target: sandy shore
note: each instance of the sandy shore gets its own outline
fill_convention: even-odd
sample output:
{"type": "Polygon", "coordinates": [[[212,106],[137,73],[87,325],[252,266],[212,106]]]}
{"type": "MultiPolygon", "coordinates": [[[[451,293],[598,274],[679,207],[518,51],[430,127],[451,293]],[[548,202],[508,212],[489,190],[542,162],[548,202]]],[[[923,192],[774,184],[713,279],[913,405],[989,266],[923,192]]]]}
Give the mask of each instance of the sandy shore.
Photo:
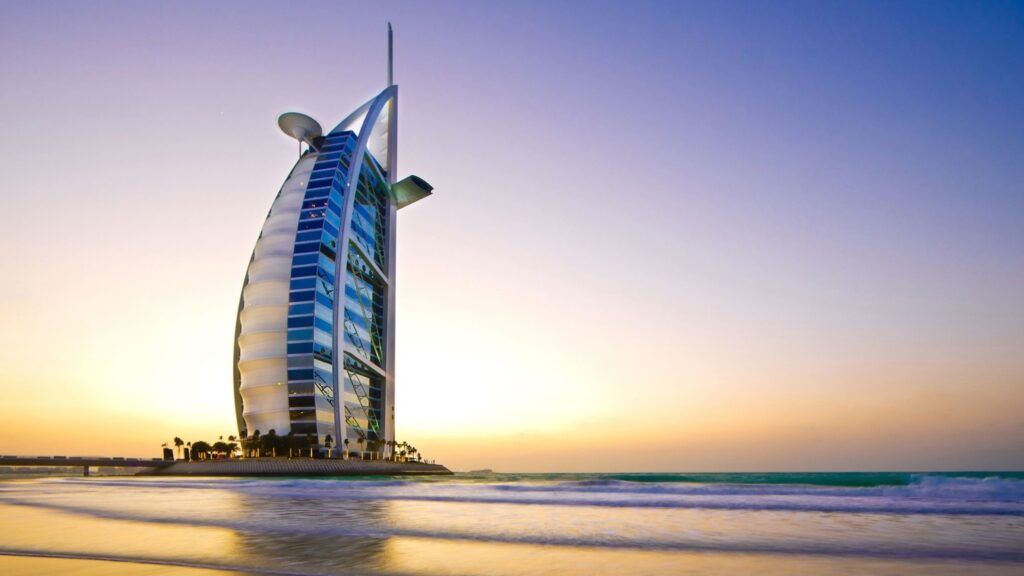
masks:
{"type": "Polygon", "coordinates": [[[241,572],[228,571],[181,566],[163,563],[139,562],[128,562],[120,560],[103,560],[62,557],[0,554],[0,572],[8,576],[51,576],[55,574],[85,576],[97,575],[112,576],[219,576],[246,574],[241,572]]]}

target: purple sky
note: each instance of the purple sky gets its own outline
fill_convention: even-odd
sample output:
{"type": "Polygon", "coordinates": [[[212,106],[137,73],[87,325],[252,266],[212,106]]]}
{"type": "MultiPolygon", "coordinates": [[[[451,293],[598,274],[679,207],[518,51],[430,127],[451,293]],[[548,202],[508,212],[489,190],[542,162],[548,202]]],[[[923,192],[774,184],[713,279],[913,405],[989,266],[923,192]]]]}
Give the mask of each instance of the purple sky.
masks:
{"type": "Polygon", "coordinates": [[[0,390],[5,433],[0,452],[53,451],[71,427],[105,437],[125,452],[148,453],[174,433],[207,438],[232,433],[231,342],[238,295],[249,254],[274,195],[294,161],[295,146],[276,129],[276,115],[291,109],[309,113],[329,127],[384,86],[384,23],[394,22],[400,103],[399,173],[417,173],[436,186],[435,196],[400,213],[398,434],[452,466],[531,470],[574,469],[1024,468],[1024,6],[1019,3],[693,3],[677,2],[395,3],[5,2],[0,7],[0,233],[0,390]],[[596,449],[615,455],[595,464],[596,449]]]}

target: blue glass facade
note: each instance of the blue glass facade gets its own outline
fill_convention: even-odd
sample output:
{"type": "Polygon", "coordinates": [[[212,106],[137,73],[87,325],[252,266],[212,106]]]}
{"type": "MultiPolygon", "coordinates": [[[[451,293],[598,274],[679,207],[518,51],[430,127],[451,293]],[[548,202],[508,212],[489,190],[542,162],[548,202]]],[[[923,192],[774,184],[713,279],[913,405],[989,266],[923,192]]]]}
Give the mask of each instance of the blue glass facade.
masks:
{"type": "Polygon", "coordinates": [[[352,153],[358,143],[354,133],[348,131],[329,135],[322,144],[307,185],[297,227],[289,288],[287,368],[290,427],[294,434],[312,434],[323,438],[334,430],[333,362],[336,349],[333,321],[337,295],[337,260],[343,209],[352,153]]]}

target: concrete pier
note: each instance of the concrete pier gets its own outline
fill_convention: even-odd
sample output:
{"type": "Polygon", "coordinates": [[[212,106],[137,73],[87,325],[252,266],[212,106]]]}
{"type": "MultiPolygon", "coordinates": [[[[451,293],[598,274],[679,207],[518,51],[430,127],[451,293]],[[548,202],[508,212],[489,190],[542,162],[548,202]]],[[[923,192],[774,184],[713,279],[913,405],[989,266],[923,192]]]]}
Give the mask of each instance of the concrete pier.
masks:
{"type": "Polygon", "coordinates": [[[0,466],[27,467],[82,467],[83,476],[90,476],[90,468],[105,467],[127,467],[141,469],[136,475],[169,476],[353,476],[370,475],[449,475],[453,473],[442,465],[411,462],[399,463],[381,460],[289,458],[254,458],[194,461],[152,459],[96,457],[34,457],[0,456],[0,466]]]}
{"type": "Polygon", "coordinates": [[[296,458],[249,458],[245,459],[194,461],[189,462],[177,461],[170,465],[154,469],[142,471],[138,475],[163,476],[222,476],[229,477],[252,476],[351,476],[374,475],[449,475],[453,473],[442,465],[411,462],[403,463],[383,461],[326,459],[296,458]]]}
{"type": "Polygon", "coordinates": [[[29,466],[40,467],[81,467],[85,469],[84,475],[88,475],[88,467],[94,467],[150,468],[171,465],[171,461],[159,459],[150,459],[115,457],[81,456],[0,456],[0,466],[25,467],[29,466]]]}

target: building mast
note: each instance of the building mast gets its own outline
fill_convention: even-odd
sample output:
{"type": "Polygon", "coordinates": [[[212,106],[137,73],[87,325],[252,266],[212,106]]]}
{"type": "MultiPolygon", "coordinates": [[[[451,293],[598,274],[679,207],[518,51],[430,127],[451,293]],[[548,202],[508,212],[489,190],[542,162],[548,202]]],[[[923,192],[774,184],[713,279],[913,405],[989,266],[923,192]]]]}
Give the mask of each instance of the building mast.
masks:
{"type": "MultiPolygon", "coordinates": [[[[385,381],[383,404],[383,412],[378,419],[384,423],[385,441],[395,441],[395,387],[396,383],[395,364],[396,296],[395,290],[397,237],[397,207],[394,202],[389,202],[388,219],[388,268],[387,272],[390,283],[387,292],[385,328],[386,334],[386,352],[385,381]]],[[[393,34],[392,25],[388,21],[387,74],[388,89],[392,91],[392,96],[388,104],[387,179],[389,186],[395,184],[397,180],[398,95],[393,76],[393,34]]]]}
{"type": "Polygon", "coordinates": [[[388,29],[388,38],[387,61],[387,86],[394,86],[393,77],[393,33],[391,24],[389,21],[387,25],[388,29]]]}

